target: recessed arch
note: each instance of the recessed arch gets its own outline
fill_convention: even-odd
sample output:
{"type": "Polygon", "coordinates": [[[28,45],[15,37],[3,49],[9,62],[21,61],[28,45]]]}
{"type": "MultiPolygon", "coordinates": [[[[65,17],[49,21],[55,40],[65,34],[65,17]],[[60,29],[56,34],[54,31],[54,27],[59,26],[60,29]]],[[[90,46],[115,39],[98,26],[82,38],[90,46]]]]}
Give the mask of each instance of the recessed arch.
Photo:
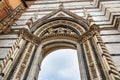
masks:
{"type": "Polygon", "coordinates": [[[72,49],[60,49],[55,51],[54,51],[50,53],[50,54],[45,57],[41,64],[41,71],[39,72],[39,76],[38,80],[41,80],[46,79],[46,76],[48,79],[53,79],[55,79],[56,75],[57,76],[61,79],[63,79],[62,75],[58,74],[59,72],[63,71],[64,73],[68,73],[72,75],[70,76],[65,77],[67,78],[66,80],[70,79],[68,78],[72,79],[70,78],[77,80],[75,79],[80,80],[79,78],[80,74],[79,76],[80,73],[78,65],[78,62],[77,51],[72,49]],[[48,73],[49,71],[53,71],[49,73],[48,73]],[[51,76],[51,78],[49,76],[49,78],[48,77],[48,75],[51,76]],[[72,70],[72,74],[71,72],[72,70]],[[57,64],[54,64],[55,63],[57,64]],[[75,67],[72,67],[73,66],[75,67]],[[47,75],[46,74],[47,72],[47,75]]]}
{"type": "MultiPolygon", "coordinates": [[[[43,23],[45,24],[41,24],[41,21],[39,24],[39,21],[36,25],[35,24],[33,28],[36,28],[36,29],[37,30],[33,31],[35,35],[40,35],[41,33],[41,31],[43,31],[50,27],[54,26],[65,25],[70,26],[74,28],[76,30],[80,30],[78,32],[80,33],[78,34],[83,34],[85,32],[89,30],[89,28],[88,24],[87,24],[83,22],[78,20],[79,21],[75,22],[76,21],[76,19],[70,18],[70,19],[73,19],[71,20],[69,20],[69,18],[70,17],[64,17],[62,20],[61,17],[54,17],[56,18],[51,18],[50,21],[47,22],[47,20],[43,23]],[[75,21],[71,21],[73,20],[75,20],[75,21]],[[64,18],[65,18],[65,19],[64,20],[64,18]],[[38,27],[36,27],[36,26],[37,26],[38,27]]],[[[48,18],[48,20],[49,20],[49,19],[48,18]]]]}
{"type": "MultiPolygon", "coordinates": [[[[88,55],[84,54],[84,50],[89,50],[90,48],[82,46],[81,47],[81,42],[78,40],[83,39],[84,41],[84,37],[80,37],[83,35],[85,35],[83,34],[88,35],[90,34],[86,34],[85,33],[89,31],[90,30],[92,31],[90,28],[89,30],[90,27],[87,23],[87,19],[86,21],[82,18],[81,20],[73,19],[75,18],[63,17],[56,17],[52,18],[49,18],[45,20],[39,22],[37,21],[35,22],[38,22],[33,25],[34,27],[32,28],[34,28],[32,32],[33,32],[33,34],[40,38],[41,43],[40,44],[40,50],[41,50],[40,52],[38,47],[38,51],[36,55],[39,54],[40,57],[41,55],[40,61],[38,61],[39,65],[40,65],[43,60],[49,53],[59,49],[67,49],[65,48],[73,49],[77,50],[78,53],[77,53],[79,57],[79,66],[81,71],[81,75],[82,79],[89,80],[90,78],[90,73],[88,65],[87,57],[91,55],[88,55]],[[64,32],[58,31],[61,26],[63,26],[62,28],[65,28],[66,30],[70,29],[70,33],[67,33],[67,34],[64,32]],[[54,30],[58,29],[56,33],[54,30]],[[49,33],[49,29],[53,29],[50,31],[49,33]],[[72,34],[75,33],[77,34],[72,34]],[[85,73],[82,73],[83,72],[85,73]]],[[[95,32],[91,32],[92,35],[95,32]]],[[[85,44],[89,45],[89,43],[87,43],[85,44]]],[[[61,30],[65,31],[63,29],[61,30]]],[[[94,28],[93,26],[92,28],[94,28]]],[[[96,30],[96,27],[95,28],[96,30]]]]}
{"type": "Polygon", "coordinates": [[[84,66],[86,66],[87,69],[88,67],[87,65],[84,65],[88,63],[82,59],[85,59],[83,58],[83,54],[81,50],[77,50],[79,49],[78,48],[80,49],[81,47],[80,48],[79,38],[80,38],[82,34],[86,33],[89,29],[89,27],[87,23],[81,20],[73,19],[75,18],[63,17],[53,17],[55,18],[46,19],[43,23],[42,21],[35,24],[34,25],[33,34],[37,36],[41,39],[40,47],[41,49],[41,53],[38,49],[38,53],[39,51],[40,53],[39,57],[40,55],[41,57],[40,61],[38,61],[39,65],[40,65],[44,58],[51,52],[55,51],[59,49],[74,49],[78,51],[77,55],[81,55],[81,58],[79,58],[79,64],[80,64],[79,66],[82,71],[80,72],[85,72],[82,75],[82,79],[86,79],[87,80],[87,76],[90,75],[85,73],[89,70],[84,68],[86,67],[84,66]],[[57,31],[59,32],[54,33],[53,34],[53,30],[51,30],[52,33],[48,32],[48,29],[52,28],[53,29],[57,29],[61,28],[61,26],[67,30],[70,29],[70,33],[64,34],[66,33],[61,32],[57,31]],[[76,34],[71,34],[74,32],[76,34]],[[47,34],[47,35],[44,34],[48,33],[47,34]]]}
{"type": "Polygon", "coordinates": [[[70,48],[68,49],[73,49],[77,50],[77,45],[78,43],[72,40],[66,39],[52,39],[54,40],[50,40],[43,42],[45,43],[40,44],[42,45],[42,48],[44,52],[42,54],[43,58],[49,54],[49,53],[59,49],[65,49],[70,48]]]}

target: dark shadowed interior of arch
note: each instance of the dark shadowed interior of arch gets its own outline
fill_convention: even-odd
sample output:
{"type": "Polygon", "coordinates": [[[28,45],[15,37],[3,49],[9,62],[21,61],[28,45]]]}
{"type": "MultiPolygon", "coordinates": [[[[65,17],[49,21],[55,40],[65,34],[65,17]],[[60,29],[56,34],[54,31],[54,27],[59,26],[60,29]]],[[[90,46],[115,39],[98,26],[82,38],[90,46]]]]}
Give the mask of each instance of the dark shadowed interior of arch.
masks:
{"type": "Polygon", "coordinates": [[[80,77],[80,72],[78,62],[77,51],[72,49],[61,49],[54,51],[55,52],[51,52],[48,56],[46,56],[41,65],[41,71],[39,73],[38,80],[81,80],[80,77]]]}

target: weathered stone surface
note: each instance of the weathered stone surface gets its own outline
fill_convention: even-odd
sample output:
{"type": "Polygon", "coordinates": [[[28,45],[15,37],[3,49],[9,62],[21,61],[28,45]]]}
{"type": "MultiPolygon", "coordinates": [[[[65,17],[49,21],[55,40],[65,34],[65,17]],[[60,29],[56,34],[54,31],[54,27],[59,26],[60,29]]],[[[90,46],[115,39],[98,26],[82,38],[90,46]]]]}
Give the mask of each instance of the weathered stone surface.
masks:
{"type": "Polygon", "coordinates": [[[15,40],[0,40],[0,47],[10,47],[14,44],[15,40]]]}
{"type": "MultiPolygon", "coordinates": [[[[77,20],[79,16],[83,18],[87,23],[87,21],[89,22],[88,18],[88,14],[92,16],[92,20],[91,18],[92,23],[96,23],[101,28],[101,32],[100,33],[102,37],[103,41],[101,45],[104,50],[103,49],[104,54],[104,56],[102,52],[100,55],[102,55],[102,60],[105,57],[109,64],[109,65],[113,65],[114,63],[111,64],[111,59],[109,55],[109,52],[112,56],[112,60],[114,61],[117,68],[120,72],[120,64],[117,63],[120,63],[120,33],[115,27],[114,29],[115,25],[114,23],[116,19],[117,14],[118,16],[120,15],[119,10],[120,12],[120,1],[109,1],[107,0],[107,2],[101,2],[99,8],[94,6],[95,3],[97,6],[97,1],[96,3],[92,2],[74,2],[76,1],[70,2],[65,2],[62,6],[61,8],[65,8],[68,9],[78,15],[76,15],[70,13],[72,15],[67,15],[65,12],[64,14],[66,17],[75,18],[76,18],[76,21],[80,21],[78,20],[77,20]],[[108,51],[106,49],[104,45],[104,43],[106,44],[108,51]],[[72,16],[74,15],[74,17],[72,16]],[[116,54],[118,55],[115,55],[116,54]]],[[[48,19],[56,17],[57,14],[58,15],[59,13],[54,15],[49,14],[51,12],[59,8],[59,4],[61,4],[57,1],[53,1],[45,3],[47,1],[36,1],[34,4],[27,9],[25,13],[22,14],[22,15],[12,27],[11,34],[13,30],[14,31],[21,29],[25,27],[27,21],[32,17],[34,18],[34,20],[33,22],[38,20],[38,22],[36,22],[36,24],[42,21],[43,20],[46,22],[48,17],[48,19]],[[49,16],[43,17],[48,14],[50,15],[52,16],[47,17],[49,16]],[[52,2],[52,6],[51,4],[52,2]],[[42,19],[40,19],[41,17],[42,19]]],[[[48,26],[50,28],[57,25],[58,23],[52,23],[42,28],[34,34],[34,32],[30,32],[24,31],[23,35],[21,35],[24,43],[24,41],[25,41],[31,44],[31,45],[36,44],[39,46],[41,37],[39,37],[42,34],[46,33],[46,35],[50,33],[48,30],[45,32],[44,28],[46,30],[48,26]],[[41,34],[40,35],[39,33],[41,32],[41,34]],[[42,33],[42,31],[45,33],[42,33]]],[[[6,56],[6,54],[9,58],[10,55],[7,55],[8,52],[13,53],[11,52],[14,50],[14,46],[12,51],[10,51],[9,51],[10,49],[5,47],[11,47],[12,47],[15,41],[15,39],[9,39],[9,40],[6,38],[16,38],[18,37],[16,33],[16,35],[10,34],[6,35],[0,35],[0,47],[4,47],[6,48],[0,48],[0,58],[5,58],[6,56]],[[5,40],[6,39],[8,40],[5,40]]],[[[26,45],[23,45],[25,49],[24,51],[26,51],[20,59],[21,62],[23,60],[22,64],[18,63],[21,67],[16,67],[18,68],[14,70],[14,74],[18,76],[16,77],[20,79],[26,69],[29,61],[29,59],[32,55],[33,54],[31,50],[32,48],[26,45]],[[30,48],[29,49],[27,48],[26,47],[26,46],[30,48]],[[18,70],[18,74],[17,75],[17,70],[18,70]]],[[[89,47],[90,47],[87,43],[85,46],[87,55],[89,60],[89,66],[93,74],[92,74],[95,80],[96,79],[98,74],[97,75],[95,71],[96,70],[100,68],[94,66],[98,66],[98,65],[95,59],[93,55],[91,56],[93,53],[89,47]]],[[[81,43],[82,44],[88,40],[91,36],[95,36],[96,34],[93,35],[93,33],[89,34],[88,32],[88,34],[84,34],[84,37],[83,37],[78,40],[82,40],[79,44],[81,43]]],[[[69,24],[71,25],[66,25],[64,28],[63,26],[64,30],[66,27],[67,26],[70,26],[75,27],[76,31],[80,31],[79,27],[83,26],[77,26],[67,22],[63,21],[62,23],[64,23],[64,22],[69,24]]],[[[54,39],[57,37],[57,39],[61,38],[61,37],[58,37],[58,32],[63,33],[68,32],[66,31],[60,30],[58,31],[57,29],[57,33],[56,31],[53,32],[57,34],[51,35],[56,37],[54,39]]],[[[71,40],[71,38],[69,38],[61,34],[62,38],[65,39],[67,39],[71,40]]],[[[8,58],[7,59],[6,57],[3,64],[6,65],[8,58]]],[[[43,27],[41,24],[45,24],[46,23],[41,23],[40,25],[37,25],[37,27],[43,27]]],[[[81,31],[81,35],[86,32],[81,30],[81,31]]],[[[17,44],[17,48],[20,49],[22,48],[17,44]]],[[[112,79],[110,80],[119,80],[117,75],[118,78],[112,79]]],[[[70,37],[74,38],[72,34],[72,37],[70,34],[70,37]]],[[[0,62],[1,64],[3,60],[0,60],[0,62]]],[[[46,39],[49,39],[49,37],[47,36],[46,39]]],[[[98,40],[98,44],[102,42],[101,41],[99,42],[98,40]]],[[[70,33],[74,31],[73,29],[70,33]]],[[[53,40],[53,39],[50,39],[49,41],[53,40]]],[[[42,56],[43,58],[44,54],[42,54],[42,56]]],[[[117,72],[115,67],[115,72],[117,72]]],[[[57,16],[57,17],[61,17],[62,16],[57,16]]],[[[98,73],[99,73],[100,70],[98,70],[98,73]]],[[[63,13],[62,11],[61,11],[62,15],[63,13]]],[[[75,46],[75,47],[77,46],[73,45],[71,46],[75,46]]],[[[60,26],[57,26],[58,29],[59,29],[58,27],[60,26]]],[[[32,78],[29,79],[33,80],[32,78]]],[[[54,31],[55,29],[55,28],[53,29],[54,31]]],[[[36,68],[32,69],[35,70],[35,69],[36,68]]],[[[31,75],[34,76],[34,75],[35,74],[31,75]]],[[[98,0],[93,0],[96,1],[98,0]]],[[[39,53],[40,54],[43,52],[39,53]]],[[[117,74],[119,73],[114,73],[117,74]]],[[[98,79],[101,80],[103,79],[98,79]]],[[[65,0],[61,0],[63,1],[65,0]]],[[[92,28],[91,30],[93,30],[92,28]]],[[[66,40],[62,40],[64,41],[66,40]]],[[[95,43],[97,43],[96,41],[95,43]]],[[[47,49],[46,47],[45,49],[47,49]]],[[[42,58],[41,59],[42,62],[42,58]]],[[[99,77],[101,77],[100,75],[99,77]]],[[[17,52],[16,53],[17,55],[17,52]]],[[[11,59],[12,61],[12,58],[11,59]]],[[[107,70],[106,71],[107,73],[107,70]]]]}
{"type": "MultiPolygon", "coordinates": [[[[104,41],[105,42],[109,42],[109,45],[112,41],[113,42],[115,43],[116,42],[120,42],[120,35],[110,35],[108,36],[102,36],[102,37],[104,41]]],[[[112,44],[113,44],[113,43],[112,43],[112,44]]]]}
{"type": "Polygon", "coordinates": [[[0,35],[0,39],[4,39],[9,38],[7,39],[12,38],[17,38],[19,36],[16,34],[9,34],[5,35],[0,35]]]}
{"type": "Polygon", "coordinates": [[[118,44],[106,44],[107,48],[108,49],[110,53],[120,53],[120,43],[116,43],[118,44]]]}
{"type": "Polygon", "coordinates": [[[5,58],[8,53],[10,49],[11,48],[0,48],[0,58],[5,58]]]}

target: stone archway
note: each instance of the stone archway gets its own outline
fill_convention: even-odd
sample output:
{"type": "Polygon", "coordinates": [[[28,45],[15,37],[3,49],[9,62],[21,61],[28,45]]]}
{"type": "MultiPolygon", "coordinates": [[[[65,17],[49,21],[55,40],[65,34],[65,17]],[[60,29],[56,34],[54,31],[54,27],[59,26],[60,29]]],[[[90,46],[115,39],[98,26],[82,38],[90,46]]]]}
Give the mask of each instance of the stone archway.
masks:
{"type": "Polygon", "coordinates": [[[59,80],[57,79],[64,80],[62,79],[68,80],[72,79],[74,80],[78,79],[76,80],[81,80],[79,67],[77,53],[78,52],[74,49],[66,48],[64,49],[59,49],[49,53],[43,60],[40,66],[41,70],[39,71],[38,80],[52,79],[59,80]]]}
{"type": "MultiPolygon", "coordinates": [[[[35,43],[39,45],[36,55],[38,52],[38,54],[34,61],[33,59],[33,64],[39,64],[39,66],[42,60],[48,53],[57,49],[64,48],[72,48],[76,49],[78,53],[79,63],[80,68],[82,75],[81,74],[82,80],[91,80],[96,79],[101,80],[101,79],[105,80],[110,79],[116,79],[118,78],[114,77],[113,78],[114,74],[109,74],[109,68],[107,73],[104,69],[103,67],[105,67],[103,63],[101,61],[106,62],[108,61],[103,61],[99,56],[103,54],[100,54],[99,52],[99,48],[98,51],[94,49],[96,48],[95,43],[100,42],[101,42],[101,48],[104,50],[102,51],[106,50],[105,46],[102,45],[104,44],[102,41],[99,35],[99,30],[98,26],[94,24],[90,26],[86,26],[80,25],[81,24],[73,21],[75,20],[70,21],[68,18],[64,17],[65,18],[57,17],[52,20],[47,20],[49,21],[45,23],[37,28],[33,34],[37,36],[38,36],[37,43],[33,40],[33,43],[35,43]],[[89,28],[83,28],[85,27],[91,27],[89,28]],[[38,56],[42,56],[41,58],[39,57],[38,56]],[[38,57],[38,59],[36,58],[38,57]],[[98,40],[95,40],[96,39],[98,40]],[[67,45],[64,45],[65,44],[67,45]],[[108,75],[110,76],[107,76],[108,75]]],[[[36,72],[36,70],[38,66],[34,67],[36,66],[32,65],[30,72],[29,72],[30,74],[27,79],[29,80],[35,78],[37,70],[36,72]],[[34,74],[31,74],[32,73],[34,74]],[[34,77],[31,77],[32,76],[34,77]]],[[[106,59],[111,56],[105,56],[106,58],[106,59]]],[[[114,64],[108,65],[111,66],[115,65],[114,64]]],[[[105,64],[107,67],[109,66],[106,64],[105,64]]],[[[107,54],[109,53],[105,54],[104,55],[109,55],[107,54]]],[[[29,41],[29,38],[28,39],[29,41]]],[[[38,73],[37,74],[38,76],[38,73]]]]}
{"type": "Polygon", "coordinates": [[[87,20],[84,19],[70,12],[70,11],[60,7],[61,8],[55,11],[54,11],[48,15],[37,21],[33,23],[32,27],[28,29],[24,29],[20,31],[20,41],[21,39],[24,44],[22,45],[25,47],[24,52],[23,52],[19,55],[17,55],[22,57],[17,61],[20,63],[16,63],[17,65],[14,71],[11,70],[11,73],[14,72],[13,74],[10,74],[8,76],[6,80],[9,79],[10,76],[11,80],[35,80],[37,79],[38,71],[40,70],[39,68],[43,59],[44,59],[46,55],[50,53],[52,51],[63,48],[69,48],[76,49],[77,51],[79,62],[80,72],[82,73],[81,75],[81,79],[84,80],[118,80],[120,79],[118,71],[117,71],[107,50],[104,43],[101,38],[99,32],[99,28],[96,24],[92,24],[92,26],[90,22],[92,20],[91,18],[87,20]],[[61,13],[61,11],[68,15],[68,16],[63,15],[63,13],[61,13]],[[59,14],[55,17],[52,16],[56,14],[59,14]]]}
{"type": "MultiPolygon", "coordinates": [[[[86,51],[81,49],[85,49],[82,45],[81,47],[81,43],[86,42],[88,38],[94,35],[95,33],[93,32],[96,31],[98,31],[98,29],[95,24],[93,28],[92,26],[90,30],[89,29],[87,34],[86,31],[81,25],[80,25],[74,22],[66,20],[63,20],[60,18],[57,19],[59,20],[52,21],[48,22],[45,24],[39,27],[34,34],[34,35],[38,35],[41,39],[40,38],[41,42],[40,40],[41,43],[39,44],[39,48],[38,48],[35,56],[37,57],[34,60],[33,64],[38,64],[40,65],[42,61],[48,53],[49,53],[55,50],[60,49],[69,48],[76,49],[78,53],[79,65],[81,73],[82,80],[90,80],[90,73],[87,60],[88,55],[87,55],[82,52],[86,51]],[[87,36],[87,37],[80,35],[82,34],[87,36]],[[40,57],[37,60],[37,58],[39,55],[40,57]],[[93,29],[94,31],[92,31],[93,29]]],[[[32,75],[34,74],[37,74],[38,76],[38,73],[35,73],[39,71],[39,67],[37,66],[32,65],[32,66],[28,80],[34,80],[30,77],[32,76],[35,77],[35,75],[32,75]],[[32,73],[34,73],[32,74],[31,73],[32,73]]],[[[85,43],[88,45],[89,45],[89,43],[85,43]]],[[[88,49],[92,51],[90,48],[88,49]]],[[[91,55],[88,56],[91,57],[91,55]]],[[[65,17],[63,18],[65,19],[65,17]]],[[[87,51],[87,48],[86,49],[87,51]]]]}

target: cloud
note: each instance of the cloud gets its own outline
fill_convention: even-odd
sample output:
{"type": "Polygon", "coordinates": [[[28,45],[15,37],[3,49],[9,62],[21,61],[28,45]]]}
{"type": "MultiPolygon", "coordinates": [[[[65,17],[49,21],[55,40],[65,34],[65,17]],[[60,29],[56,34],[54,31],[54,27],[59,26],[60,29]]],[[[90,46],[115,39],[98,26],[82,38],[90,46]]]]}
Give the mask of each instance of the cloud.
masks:
{"type": "Polygon", "coordinates": [[[76,50],[65,49],[65,51],[63,48],[62,50],[58,50],[53,52],[46,57],[42,63],[41,70],[39,75],[39,79],[37,80],[80,80],[79,77],[79,70],[78,63],[77,54],[76,50]]]}

